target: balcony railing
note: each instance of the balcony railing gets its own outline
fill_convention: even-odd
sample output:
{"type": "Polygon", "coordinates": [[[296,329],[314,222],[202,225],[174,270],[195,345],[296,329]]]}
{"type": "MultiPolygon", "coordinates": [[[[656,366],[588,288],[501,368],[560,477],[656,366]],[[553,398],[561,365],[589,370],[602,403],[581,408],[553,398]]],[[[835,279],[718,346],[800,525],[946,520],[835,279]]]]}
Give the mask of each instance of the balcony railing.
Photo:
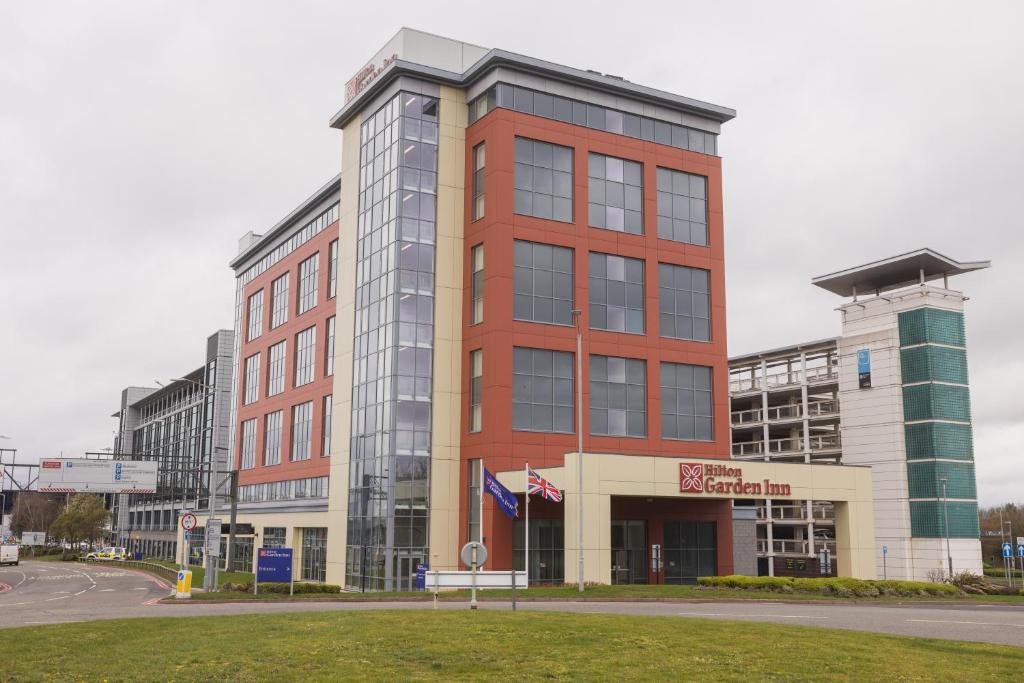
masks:
{"type": "Polygon", "coordinates": [[[815,539],[814,544],[815,554],[822,552],[827,547],[831,555],[835,557],[836,551],[836,541],[829,539],[815,539]]]}
{"type": "Polygon", "coordinates": [[[838,379],[838,368],[829,366],[831,367],[819,367],[806,369],[806,378],[808,383],[828,381],[834,381],[838,379]]]}
{"type": "Polygon", "coordinates": [[[768,388],[774,388],[800,384],[802,380],[802,373],[798,370],[769,374],[765,378],[765,383],[768,388]]]}
{"type": "Polygon", "coordinates": [[[732,424],[735,425],[756,424],[762,422],[762,411],[758,408],[739,411],[735,411],[731,412],[732,424]]]}
{"type": "Polygon", "coordinates": [[[776,421],[798,419],[802,418],[802,406],[799,404],[792,404],[783,406],[769,407],[767,410],[767,419],[770,421],[776,421]]]}
{"type": "Polygon", "coordinates": [[[808,403],[808,417],[812,418],[828,416],[834,415],[839,413],[839,402],[836,400],[823,400],[808,403]]]}
{"type": "Polygon", "coordinates": [[[730,380],[730,392],[736,393],[760,389],[760,379],[755,377],[732,377],[730,380]]]}
{"type": "MultiPolygon", "coordinates": [[[[790,455],[803,453],[803,437],[789,437],[789,438],[773,439],[768,441],[768,455],[790,455]]],[[[762,457],[765,453],[764,446],[764,441],[756,441],[732,443],[732,455],[737,458],[746,459],[762,457]]],[[[841,445],[841,440],[838,434],[811,436],[809,440],[811,452],[840,449],[841,445]]]]}
{"type": "MultiPolygon", "coordinates": [[[[806,504],[790,504],[784,505],[772,504],[771,509],[771,519],[774,521],[778,520],[787,521],[833,521],[832,507],[812,503],[810,517],[808,517],[806,504]]],[[[760,504],[757,508],[757,518],[761,520],[768,520],[768,507],[760,504]]]]}
{"type": "MultiPolygon", "coordinates": [[[[799,555],[806,556],[808,545],[806,540],[771,540],[772,553],[786,555],[799,555]]],[[[766,539],[758,539],[757,544],[757,552],[760,554],[768,554],[769,541],[766,539]]]]}

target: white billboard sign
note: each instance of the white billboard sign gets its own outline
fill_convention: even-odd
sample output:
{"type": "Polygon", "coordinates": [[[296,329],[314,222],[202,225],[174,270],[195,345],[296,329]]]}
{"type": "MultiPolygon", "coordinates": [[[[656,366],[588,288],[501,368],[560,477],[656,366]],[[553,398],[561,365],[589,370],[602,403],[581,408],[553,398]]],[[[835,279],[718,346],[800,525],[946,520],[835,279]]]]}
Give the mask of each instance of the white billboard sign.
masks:
{"type": "Polygon", "coordinates": [[[158,464],[154,461],[133,461],[54,458],[41,460],[39,467],[39,490],[43,492],[72,493],[84,492],[91,493],[156,493],[156,485],[158,464]]]}
{"type": "Polygon", "coordinates": [[[45,545],[46,532],[26,532],[28,531],[22,533],[22,539],[21,544],[25,546],[40,546],[45,545]]]}

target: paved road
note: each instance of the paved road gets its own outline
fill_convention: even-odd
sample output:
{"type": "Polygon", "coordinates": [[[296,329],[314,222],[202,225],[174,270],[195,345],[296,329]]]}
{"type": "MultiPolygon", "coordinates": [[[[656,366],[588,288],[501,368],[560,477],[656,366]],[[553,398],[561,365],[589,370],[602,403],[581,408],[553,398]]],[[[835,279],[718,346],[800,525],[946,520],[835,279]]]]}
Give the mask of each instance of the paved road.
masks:
{"type": "MultiPolygon", "coordinates": [[[[24,562],[20,567],[0,568],[0,583],[10,584],[13,589],[0,595],[0,628],[45,623],[135,617],[173,617],[325,611],[395,609],[431,609],[429,602],[361,602],[156,605],[151,602],[168,594],[168,588],[148,575],[115,566],[71,565],[64,563],[24,562]]],[[[902,635],[998,643],[1024,647],[1024,606],[1009,605],[875,604],[835,604],[711,601],[679,603],[583,602],[520,603],[521,610],[712,618],[802,625],[879,632],[902,635]]],[[[481,609],[508,610],[508,603],[481,602],[481,609]]],[[[465,603],[441,602],[441,609],[468,609],[465,603]]]]}
{"type": "Polygon", "coordinates": [[[0,566],[0,627],[7,627],[121,617],[121,610],[145,607],[147,603],[167,596],[170,587],[164,582],[148,574],[111,565],[85,565],[69,562],[46,562],[24,561],[18,566],[0,566]]]}

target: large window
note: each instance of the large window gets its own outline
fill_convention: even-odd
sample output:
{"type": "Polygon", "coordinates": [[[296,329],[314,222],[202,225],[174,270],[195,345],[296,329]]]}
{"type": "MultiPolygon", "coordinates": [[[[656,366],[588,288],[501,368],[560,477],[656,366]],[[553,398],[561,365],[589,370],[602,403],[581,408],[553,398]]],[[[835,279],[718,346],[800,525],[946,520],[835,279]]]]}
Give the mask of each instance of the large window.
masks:
{"type": "Polygon", "coordinates": [[[590,359],[590,433],[596,435],[604,435],[642,437],[646,436],[646,362],[642,360],[592,355],[590,359]]]}
{"type": "Polygon", "coordinates": [[[483,321],[483,293],[484,283],[483,279],[484,273],[484,248],[482,243],[473,247],[471,251],[472,272],[471,281],[471,324],[477,324],[483,321]]]}
{"type": "Polygon", "coordinates": [[[313,403],[309,401],[292,407],[292,419],[291,450],[290,461],[300,461],[309,459],[311,454],[312,430],[312,421],[313,403]]]}
{"type": "Polygon", "coordinates": [[[324,368],[325,376],[330,376],[334,374],[335,335],[336,319],[334,315],[327,320],[326,344],[324,368]]]}
{"type": "Polygon", "coordinates": [[[479,432],[482,428],[482,388],[483,354],[483,350],[475,350],[470,353],[471,378],[470,389],[470,432],[479,432]]]}
{"type": "Polygon", "coordinates": [[[591,252],[589,261],[590,328],[635,333],[644,333],[644,264],[643,260],[591,252]]]}
{"type": "MultiPolygon", "coordinates": [[[[565,581],[564,562],[565,555],[564,546],[564,521],[559,518],[531,518],[530,523],[529,551],[530,556],[529,579],[531,584],[560,585],[565,581]]],[[[513,558],[515,570],[521,571],[525,569],[525,521],[517,519],[513,523],[513,558]]]]}
{"type": "Polygon", "coordinates": [[[329,457],[331,453],[332,420],[333,408],[333,395],[328,395],[323,398],[323,409],[321,457],[329,457]]]}
{"type": "Polygon", "coordinates": [[[706,194],[707,190],[707,179],[703,176],[662,168],[657,168],[657,210],[658,238],[699,245],[708,245],[707,210],[706,194]]]}
{"type": "Polygon", "coordinates": [[[695,584],[698,577],[717,575],[716,551],[717,547],[715,522],[682,521],[666,520],[664,524],[664,559],[666,584],[695,584]]]}
{"type": "Polygon", "coordinates": [[[514,319],[568,325],[572,324],[573,292],[573,250],[568,248],[516,240],[514,246],[514,319]]]}
{"type": "Polygon", "coordinates": [[[244,404],[247,405],[255,402],[259,397],[259,382],[261,358],[259,352],[245,359],[245,383],[244,404]]]}
{"type": "Polygon", "coordinates": [[[661,362],[660,375],[662,437],[666,439],[697,440],[713,440],[711,367],[661,362]]]}
{"type": "Polygon", "coordinates": [[[573,222],[573,148],[517,137],[515,141],[515,182],[514,211],[518,214],[565,222],[573,222]]]}
{"type": "Polygon", "coordinates": [[[328,285],[328,298],[334,298],[337,292],[338,244],[338,240],[333,240],[329,246],[329,262],[328,285]]]}
{"type": "Polygon", "coordinates": [[[248,304],[248,320],[247,341],[251,341],[259,337],[262,331],[263,319],[263,304],[264,290],[261,289],[249,297],[248,304]]]}
{"type": "Polygon", "coordinates": [[[298,387],[312,382],[314,378],[315,358],[315,326],[302,331],[296,335],[295,367],[294,386],[298,387]]]}
{"type": "Polygon", "coordinates": [[[473,123],[497,107],[513,110],[577,125],[709,155],[716,154],[717,134],[578,100],[574,100],[506,83],[496,83],[470,103],[468,107],[469,123],[473,123]]]}
{"type": "Polygon", "coordinates": [[[272,300],[271,329],[276,328],[288,320],[289,296],[289,273],[286,273],[273,281],[272,286],[272,300]]]}
{"type": "Polygon", "coordinates": [[[513,363],[513,428],[518,430],[571,433],[573,429],[573,353],[525,348],[514,348],[513,363]]]}
{"type": "Polygon", "coordinates": [[[283,527],[263,527],[263,538],[262,547],[269,548],[286,547],[287,528],[283,527]]]}
{"type": "Polygon", "coordinates": [[[640,163],[590,152],[588,162],[588,221],[590,226],[639,235],[643,233],[643,208],[642,167],[640,163]]]}
{"type": "Polygon", "coordinates": [[[279,410],[265,415],[265,430],[263,464],[266,465],[275,465],[280,463],[282,427],[283,412],[279,410]]]}
{"type": "Polygon", "coordinates": [[[241,443],[241,456],[240,469],[252,469],[255,465],[255,451],[256,445],[257,423],[257,419],[250,419],[242,422],[241,427],[242,434],[241,443]]]}
{"type": "Polygon", "coordinates": [[[660,336],[703,341],[710,341],[709,282],[709,273],[705,270],[669,264],[659,264],[659,318],[660,336]]]}
{"type": "Polygon", "coordinates": [[[317,303],[319,268],[319,252],[299,263],[299,285],[297,314],[301,314],[315,307],[317,303]]]}
{"type": "Polygon", "coordinates": [[[273,396],[282,393],[284,390],[286,351],[286,341],[282,341],[269,348],[268,353],[267,390],[267,396],[273,396]]]}
{"type": "Polygon", "coordinates": [[[468,461],[469,475],[467,482],[467,541],[474,541],[481,542],[481,507],[480,496],[482,484],[482,461],[478,459],[472,459],[468,461]]]}
{"type": "Polygon", "coordinates": [[[473,199],[472,220],[477,220],[483,217],[485,208],[484,197],[485,190],[484,185],[485,149],[484,143],[479,143],[473,150],[473,199]]]}

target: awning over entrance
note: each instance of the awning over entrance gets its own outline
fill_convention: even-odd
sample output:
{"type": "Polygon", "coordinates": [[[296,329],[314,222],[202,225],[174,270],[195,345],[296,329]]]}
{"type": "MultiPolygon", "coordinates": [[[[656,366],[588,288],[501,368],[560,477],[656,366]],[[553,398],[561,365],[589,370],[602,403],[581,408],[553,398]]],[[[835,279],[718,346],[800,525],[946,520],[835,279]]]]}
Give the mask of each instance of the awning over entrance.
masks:
{"type": "MultiPolygon", "coordinates": [[[[584,579],[600,583],[611,583],[611,548],[612,496],[712,500],[764,498],[783,500],[825,500],[834,502],[838,575],[869,579],[876,578],[873,508],[870,468],[844,466],[585,453],[582,458],[584,579]]],[[[564,514],[566,583],[577,581],[578,513],[580,487],[577,483],[581,458],[578,453],[567,453],[564,466],[539,470],[541,474],[564,490],[564,514]]],[[[498,472],[498,479],[514,493],[524,493],[526,486],[524,471],[498,472]]]]}

